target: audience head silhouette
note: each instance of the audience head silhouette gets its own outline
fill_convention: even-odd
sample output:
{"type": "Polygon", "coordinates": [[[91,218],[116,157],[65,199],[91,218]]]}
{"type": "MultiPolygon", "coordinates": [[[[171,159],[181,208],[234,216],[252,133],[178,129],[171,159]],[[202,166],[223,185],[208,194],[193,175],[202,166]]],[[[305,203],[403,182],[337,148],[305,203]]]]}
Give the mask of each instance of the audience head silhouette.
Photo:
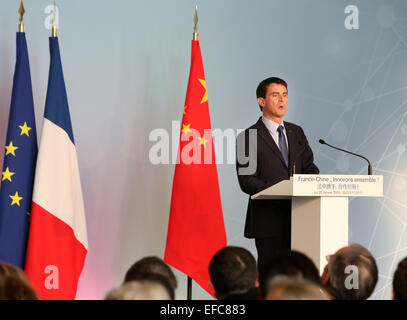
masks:
{"type": "Polygon", "coordinates": [[[274,278],[278,276],[285,276],[293,280],[308,280],[317,284],[320,284],[320,279],[318,270],[312,260],[304,254],[297,251],[291,250],[289,251],[283,251],[273,256],[267,264],[261,269],[259,274],[260,286],[260,293],[263,298],[267,296],[270,291],[274,278]]]}
{"type": "Polygon", "coordinates": [[[29,283],[25,275],[24,271],[17,267],[9,264],[4,263],[0,263],[0,300],[37,300],[39,299],[37,295],[29,283]]]}
{"type": "Polygon", "coordinates": [[[249,251],[243,248],[234,246],[229,246],[222,249],[215,254],[211,260],[209,266],[210,281],[216,296],[219,299],[256,299],[257,295],[256,283],[257,279],[257,270],[255,258],[249,251]]]}
{"type": "Polygon", "coordinates": [[[132,280],[124,283],[118,288],[112,290],[106,295],[105,300],[174,300],[175,294],[173,288],[166,278],[160,275],[154,274],[147,275],[147,274],[142,277],[139,277],[138,280],[132,280]]]}
{"type": "Polygon", "coordinates": [[[149,256],[139,260],[132,265],[127,271],[124,279],[124,283],[131,281],[138,280],[142,278],[146,275],[154,274],[155,275],[160,275],[166,278],[170,284],[174,291],[177,287],[177,280],[174,274],[171,269],[161,258],[154,256],[149,256]]]}
{"type": "Polygon", "coordinates": [[[376,285],[378,278],[378,269],[375,260],[369,251],[359,244],[352,244],[348,246],[340,249],[333,255],[329,257],[329,261],[324,270],[322,277],[322,282],[327,288],[334,298],[340,300],[365,300],[372,294],[376,285]]]}
{"type": "Polygon", "coordinates": [[[393,299],[396,300],[407,300],[407,257],[400,261],[396,270],[394,274],[393,281],[393,299]]]}
{"type": "Polygon", "coordinates": [[[270,288],[269,292],[266,297],[266,300],[330,300],[329,294],[319,285],[313,281],[311,281],[304,279],[300,280],[291,278],[287,276],[276,275],[270,284],[270,288]]]}

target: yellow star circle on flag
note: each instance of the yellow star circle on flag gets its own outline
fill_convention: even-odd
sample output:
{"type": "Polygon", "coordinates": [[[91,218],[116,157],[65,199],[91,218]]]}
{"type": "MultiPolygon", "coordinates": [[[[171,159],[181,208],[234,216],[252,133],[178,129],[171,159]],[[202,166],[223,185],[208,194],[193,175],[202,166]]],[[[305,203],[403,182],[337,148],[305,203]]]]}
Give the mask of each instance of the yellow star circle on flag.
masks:
{"type": "Polygon", "coordinates": [[[13,201],[12,200],[11,206],[14,206],[12,205],[17,204],[20,208],[20,200],[24,199],[22,198],[24,197],[20,197],[18,193],[18,192],[17,190],[14,196],[10,195],[9,196],[13,201]]]}
{"type": "Polygon", "coordinates": [[[11,154],[14,156],[15,156],[15,150],[16,150],[19,148],[15,146],[14,147],[12,141],[9,142],[11,143],[7,146],[5,146],[6,150],[6,155],[11,154]]]}
{"type": "Polygon", "coordinates": [[[202,135],[204,136],[200,138],[200,145],[203,145],[205,148],[206,143],[208,142],[205,137],[205,135],[202,135]]]}
{"type": "Polygon", "coordinates": [[[2,172],[3,178],[2,176],[2,181],[6,180],[10,180],[8,181],[12,182],[11,177],[12,176],[16,173],[12,172],[10,172],[8,166],[5,171],[2,172]]]}
{"type": "Polygon", "coordinates": [[[27,126],[27,124],[28,123],[24,122],[24,125],[20,126],[22,125],[19,126],[21,130],[21,134],[20,135],[26,134],[25,135],[29,136],[29,132],[32,128],[27,126]]]}
{"type": "Polygon", "coordinates": [[[191,131],[190,126],[192,125],[190,124],[187,125],[183,124],[182,132],[186,135],[188,135],[188,132],[191,131]]]}
{"type": "Polygon", "coordinates": [[[208,101],[208,99],[206,87],[206,81],[203,79],[198,78],[198,80],[204,88],[205,89],[205,93],[201,101],[201,104],[207,101],[208,101]]]}

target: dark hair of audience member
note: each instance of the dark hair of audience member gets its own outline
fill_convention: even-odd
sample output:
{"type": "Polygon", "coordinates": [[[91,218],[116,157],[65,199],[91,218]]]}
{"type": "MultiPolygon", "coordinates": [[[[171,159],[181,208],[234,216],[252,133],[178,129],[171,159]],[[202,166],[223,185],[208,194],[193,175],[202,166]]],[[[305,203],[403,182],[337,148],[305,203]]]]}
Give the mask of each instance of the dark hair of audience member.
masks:
{"type": "Polygon", "coordinates": [[[282,251],[273,256],[269,262],[259,272],[260,292],[260,296],[263,300],[269,292],[269,284],[275,276],[283,275],[293,279],[300,280],[305,279],[313,282],[319,285],[320,283],[320,279],[318,269],[310,258],[301,252],[292,250],[288,251],[282,251]]]}
{"type": "Polygon", "coordinates": [[[394,274],[392,285],[393,285],[393,299],[396,300],[407,300],[407,257],[400,261],[396,270],[394,274]]]}
{"type": "Polygon", "coordinates": [[[171,269],[161,258],[154,256],[150,256],[141,259],[133,264],[127,271],[124,279],[124,283],[135,280],[138,280],[149,274],[156,274],[165,277],[173,289],[174,291],[177,287],[177,280],[174,274],[171,269]]]}
{"type": "Polygon", "coordinates": [[[25,275],[24,271],[17,267],[9,264],[0,262],[0,300],[37,300],[39,299],[37,295],[29,283],[25,275]]]}
{"type": "Polygon", "coordinates": [[[228,246],[217,252],[212,258],[209,265],[209,272],[211,281],[214,288],[215,294],[218,299],[223,299],[231,295],[241,294],[247,292],[251,289],[255,288],[257,277],[257,270],[255,258],[253,256],[249,251],[243,248],[234,246],[228,246]]]}

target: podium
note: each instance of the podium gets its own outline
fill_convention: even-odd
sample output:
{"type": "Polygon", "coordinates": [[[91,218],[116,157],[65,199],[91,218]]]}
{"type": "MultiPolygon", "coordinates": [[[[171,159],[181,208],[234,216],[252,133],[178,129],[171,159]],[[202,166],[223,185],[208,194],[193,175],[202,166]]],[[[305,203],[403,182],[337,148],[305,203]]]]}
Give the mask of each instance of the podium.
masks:
{"type": "Polygon", "coordinates": [[[383,197],[383,175],[318,175],[296,174],[288,180],[284,180],[250,197],[255,200],[292,199],[291,249],[297,250],[306,254],[312,259],[321,274],[327,262],[327,255],[333,254],[340,248],[348,245],[348,213],[349,197],[383,197]]]}

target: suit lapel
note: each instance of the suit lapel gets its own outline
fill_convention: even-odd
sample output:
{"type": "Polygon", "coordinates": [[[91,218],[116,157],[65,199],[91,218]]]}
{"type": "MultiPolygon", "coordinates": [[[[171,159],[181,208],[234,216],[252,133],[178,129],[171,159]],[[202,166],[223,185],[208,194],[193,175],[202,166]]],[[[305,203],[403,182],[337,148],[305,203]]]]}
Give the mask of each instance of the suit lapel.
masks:
{"type": "Polygon", "coordinates": [[[266,143],[276,155],[282,162],[285,167],[285,162],[282,155],[280,150],[276,144],[270,133],[260,117],[258,121],[255,126],[256,126],[258,131],[258,135],[262,137],[266,143]]]}

